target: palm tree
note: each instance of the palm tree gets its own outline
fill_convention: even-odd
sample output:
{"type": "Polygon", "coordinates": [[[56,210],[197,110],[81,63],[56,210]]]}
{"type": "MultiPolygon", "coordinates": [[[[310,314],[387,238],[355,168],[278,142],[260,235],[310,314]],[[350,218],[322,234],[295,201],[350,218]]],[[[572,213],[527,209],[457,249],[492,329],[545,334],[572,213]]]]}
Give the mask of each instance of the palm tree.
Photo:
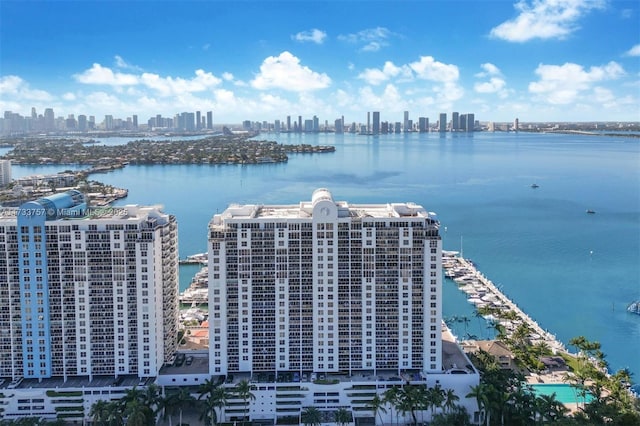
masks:
{"type": "Polygon", "coordinates": [[[119,401],[113,401],[109,403],[109,408],[107,416],[105,426],[121,426],[124,422],[123,412],[119,401]]]}
{"type": "Polygon", "coordinates": [[[379,413],[383,413],[386,414],[386,410],[384,407],[385,401],[377,394],[376,394],[368,406],[371,409],[374,416],[374,423],[376,423],[376,417],[378,416],[380,417],[381,425],[383,422],[382,415],[379,413]]]}
{"type": "Polygon", "coordinates": [[[536,398],[536,410],[539,416],[542,425],[546,422],[554,422],[563,417],[568,410],[564,405],[556,399],[556,395],[555,392],[550,395],[541,395],[536,398]]]}
{"type": "Polygon", "coordinates": [[[165,419],[169,418],[169,426],[172,426],[172,416],[179,412],[180,416],[180,423],[182,423],[182,412],[184,405],[193,406],[195,399],[185,388],[180,388],[179,392],[174,392],[168,393],[160,399],[158,406],[161,411],[163,411],[163,418],[165,419]]]}
{"type": "Polygon", "coordinates": [[[216,407],[222,409],[226,404],[226,390],[220,386],[221,382],[215,381],[215,382],[211,379],[207,379],[199,386],[198,391],[199,395],[198,400],[205,398],[204,405],[204,410],[199,418],[212,425],[215,425],[217,421],[216,407]]]}
{"type": "Polygon", "coordinates": [[[451,412],[452,408],[456,406],[456,402],[460,399],[452,389],[447,389],[444,396],[445,398],[444,403],[444,407],[446,412],[451,412]]]}
{"type": "Polygon", "coordinates": [[[144,391],[134,386],[133,388],[126,390],[125,394],[119,402],[120,407],[123,412],[126,419],[126,425],[139,426],[145,426],[154,422],[153,402],[150,398],[157,392],[157,388],[151,391],[144,391]]]}
{"type": "Polygon", "coordinates": [[[93,424],[97,426],[103,426],[107,424],[107,419],[109,415],[110,402],[105,400],[98,400],[92,405],[90,410],[89,415],[93,424]]]}
{"type": "Polygon", "coordinates": [[[321,422],[322,418],[321,412],[315,407],[311,406],[304,409],[301,414],[301,421],[304,425],[311,426],[319,426],[321,422]]]}
{"type": "MultiPolygon", "coordinates": [[[[391,416],[393,419],[393,409],[398,405],[399,401],[399,387],[393,386],[385,391],[383,395],[383,401],[389,404],[391,409],[391,416]]],[[[398,414],[396,411],[396,425],[398,422],[398,414]]]]}
{"type": "Polygon", "coordinates": [[[340,407],[335,413],[335,420],[338,425],[339,426],[345,426],[349,423],[351,422],[352,418],[351,414],[347,409],[340,407]]]}
{"type": "Polygon", "coordinates": [[[429,407],[431,411],[431,419],[434,415],[434,409],[442,407],[445,400],[445,391],[441,388],[439,384],[435,384],[437,385],[433,388],[428,389],[427,394],[427,399],[429,407]]]}
{"type": "Polygon", "coordinates": [[[476,398],[478,406],[479,411],[485,415],[486,425],[490,425],[490,413],[489,406],[490,402],[488,398],[488,393],[489,391],[488,386],[491,386],[480,382],[477,386],[472,386],[471,391],[465,396],[468,398],[476,398]]]}
{"type": "Polygon", "coordinates": [[[126,426],[148,426],[152,425],[154,420],[153,411],[150,407],[144,404],[138,400],[134,400],[127,403],[125,411],[126,419],[126,426]]]}
{"type": "Polygon", "coordinates": [[[250,420],[250,416],[248,410],[248,400],[256,400],[255,395],[251,391],[251,386],[249,382],[245,379],[236,384],[235,389],[234,387],[234,392],[239,398],[243,399],[244,403],[245,410],[246,416],[244,416],[250,420]]]}

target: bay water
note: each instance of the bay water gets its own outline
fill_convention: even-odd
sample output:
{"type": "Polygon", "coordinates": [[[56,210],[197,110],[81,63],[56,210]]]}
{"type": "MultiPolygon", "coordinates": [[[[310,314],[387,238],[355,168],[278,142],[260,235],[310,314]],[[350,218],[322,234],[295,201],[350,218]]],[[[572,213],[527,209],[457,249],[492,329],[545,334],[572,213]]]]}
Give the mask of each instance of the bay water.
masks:
{"type": "MultiPolygon", "coordinates": [[[[567,344],[570,338],[581,335],[601,343],[612,370],[628,367],[636,376],[640,375],[640,316],[626,312],[626,305],[640,298],[640,138],[553,134],[478,132],[471,134],[399,134],[375,136],[320,134],[262,134],[258,138],[289,144],[335,145],[336,152],[324,154],[290,154],[288,163],[251,165],[131,165],[107,174],[94,175],[90,178],[129,189],[129,196],[117,204],[163,204],[166,212],[176,215],[179,225],[180,257],[207,251],[207,225],[213,214],[223,211],[230,203],[288,204],[310,199],[313,190],[324,186],[332,191],[334,199],[357,203],[415,202],[438,214],[445,249],[459,251],[537,322],[567,344]]],[[[444,281],[444,316],[457,336],[487,338],[494,335],[452,281],[444,281]]],[[[36,173],[51,173],[80,167],[72,166],[13,166],[14,177],[36,173]]],[[[185,289],[197,267],[181,266],[181,290],[185,289]]],[[[128,138],[98,140],[105,144],[124,144],[128,138]]]]}

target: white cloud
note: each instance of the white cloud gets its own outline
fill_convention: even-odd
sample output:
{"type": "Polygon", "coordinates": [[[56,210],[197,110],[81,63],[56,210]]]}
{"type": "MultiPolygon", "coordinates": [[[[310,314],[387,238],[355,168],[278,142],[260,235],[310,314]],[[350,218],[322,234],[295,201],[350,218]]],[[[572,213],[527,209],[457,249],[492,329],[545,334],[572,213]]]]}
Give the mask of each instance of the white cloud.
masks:
{"type": "Polygon", "coordinates": [[[635,45],[624,54],[627,56],[640,56],[640,44],[637,44],[635,45]]]}
{"type": "Polygon", "coordinates": [[[475,83],[474,90],[479,93],[495,93],[503,90],[507,83],[502,79],[498,77],[492,77],[488,82],[475,83]]]}
{"type": "Polygon", "coordinates": [[[312,42],[318,44],[322,44],[327,36],[325,32],[315,28],[308,31],[303,31],[291,36],[292,39],[299,42],[312,42]]]}
{"type": "Polygon", "coordinates": [[[64,100],[69,101],[74,101],[76,100],[76,96],[74,93],[68,92],[64,94],[63,93],[62,97],[64,100]]]}
{"type": "Polygon", "coordinates": [[[254,88],[262,90],[273,88],[278,88],[291,91],[301,92],[326,88],[331,84],[331,80],[327,74],[315,72],[308,67],[300,65],[300,60],[289,52],[287,51],[281,53],[278,57],[271,56],[265,59],[260,67],[260,73],[250,82],[254,88]]]}
{"type": "Polygon", "coordinates": [[[623,68],[614,61],[602,66],[593,66],[586,70],[580,65],[572,63],[566,63],[562,65],[548,65],[540,64],[537,68],[535,72],[539,77],[539,81],[529,83],[529,91],[534,94],[539,95],[545,102],[553,104],[569,104],[575,102],[578,98],[580,93],[590,89],[593,84],[601,81],[617,79],[625,74],[623,68]]]}
{"type": "MultiPolygon", "coordinates": [[[[447,64],[437,61],[432,56],[422,56],[418,61],[398,66],[389,61],[385,62],[382,69],[373,68],[367,69],[358,75],[359,79],[366,81],[369,85],[376,86],[392,80],[397,83],[401,83],[418,79],[430,81],[434,83],[430,88],[419,85],[417,90],[410,90],[410,96],[417,96],[416,106],[421,107],[428,105],[437,104],[442,108],[451,107],[453,102],[463,97],[464,89],[458,84],[459,72],[457,65],[447,64]]],[[[408,108],[411,104],[411,100],[398,101],[391,95],[396,93],[394,84],[387,84],[384,94],[380,96],[374,95],[373,90],[369,87],[362,88],[360,95],[365,97],[361,103],[365,105],[380,105],[379,108],[389,109],[383,102],[391,102],[397,105],[403,104],[397,108],[408,108]]]]}
{"type": "Polygon", "coordinates": [[[28,83],[18,76],[12,75],[7,75],[9,76],[0,77],[0,98],[4,99],[14,98],[17,100],[42,101],[51,101],[54,97],[46,91],[36,89],[32,89],[28,83]]]}
{"type": "Polygon", "coordinates": [[[233,81],[234,79],[234,77],[232,73],[227,72],[223,72],[222,74],[222,78],[226,81],[233,81]]]}
{"type": "Polygon", "coordinates": [[[593,9],[599,9],[605,7],[605,0],[533,0],[531,6],[525,0],[521,0],[513,6],[519,11],[518,16],[499,25],[491,30],[490,36],[512,42],[525,42],[537,38],[543,39],[558,38],[563,39],[578,28],[577,21],[588,12],[593,9]]]}
{"type": "Polygon", "coordinates": [[[217,86],[221,83],[221,79],[217,78],[210,72],[206,72],[201,69],[195,70],[195,77],[190,79],[168,77],[162,77],[156,74],[147,73],[143,73],[140,79],[141,83],[146,86],[157,91],[160,95],[165,96],[178,95],[186,93],[199,92],[205,91],[213,88],[217,86]]]}
{"type": "Polygon", "coordinates": [[[485,63],[480,65],[483,70],[484,71],[476,74],[475,75],[475,76],[480,78],[488,76],[497,76],[501,75],[501,71],[498,67],[491,63],[485,63]]]}
{"type": "Polygon", "coordinates": [[[432,56],[422,56],[419,61],[411,63],[408,65],[416,74],[418,78],[438,82],[453,82],[458,80],[459,76],[459,71],[457,66],[452,64],[446,64],[441,62],[435,61],[432,56]]]}
{"type": "Polygon", "coordinates": [[[143,70],[139,67],[135,65],[129,63],[124,60],[121,56],[117,55],[113,58],[115,58],[115,63],[117,68],[132,70],[136,71],[140,71],[143,70]]]}
{"type": "Polygon", "coordinates": [[[390,61],[386,61],[382,69],[368,68],[357,76],[359,77],[357,78],[365,80],[368,84],[377,85],[392,78],[402,75],[410,79],[412,76],[411,69],[405,65],[399,67],[395,65],[390,61]]]}
{"type": "Polygon", "coordinates": [[[96,84],[116,86],[131,85],[135,85],[139,83],[139,80],[137,76],[133,74],[128,74],[117,72],[113,72],[110,68],[104,67],[97,63],[93,63],[93,67],[79,74],[74,75],[74,78],[79,82],[85,84],[96,84]]]}
{"type": "Polygon", "coordinates": [[[382,27],[375,27],[377,28],[366,29],[359,32],[338,36],[338,40],[339,40],[353,44],[361,45],[360,51],[371,52],[379,51],[381,48],[389,45],[388,39],[395,34],[386,28],[382,27]]]}
{"type": "Polygon", "coordinates": [[[481,64],[482,72],[475,74],[476,77],[481,78],[489,78],[488,81],[474,83],[474,91],[478,93],[488,94],[493,93],[497,93],[501,98],[505,98],[508,96],[508,92],[506,88],[506,82],[502,75],[502,73],[498,67],[491,63],[481,64]]]}

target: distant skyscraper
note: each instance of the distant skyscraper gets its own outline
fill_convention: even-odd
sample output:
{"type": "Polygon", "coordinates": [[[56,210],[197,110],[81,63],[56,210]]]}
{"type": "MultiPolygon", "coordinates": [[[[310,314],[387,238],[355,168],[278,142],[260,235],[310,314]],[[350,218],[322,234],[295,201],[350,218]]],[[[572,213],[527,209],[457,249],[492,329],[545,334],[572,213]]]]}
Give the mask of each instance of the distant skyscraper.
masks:
{"type": "Polygon", "coordinates": [[[461,114],[459,117],[459,129],[462,131],[467,131],[467,115],[465,114],[461,114]]]}
{"type": "Polygon", "coordinates": [[[466,115],[466,120],[467,122],[466,127],[466,131],[469,132],[473,132],[475,128],[475,116],[473,113],[469,113],[467,114],[466,115]]]}
{"type": "Polygon", "coordinates": [[[318,117],[314,115],[313,118],[313,132],[319,132],[320,128],[319,127],[319,121],[318,117]]]}
{"type": "Polygon", "coordinates": [[[12,181],[11,174],[11,160],[0,160],[0,187],[8,185],[12,181]]]}
{"type": "Polygon", "coordinates": [[[44,113],[44,117],[45,131],[51,131],[55,130],[55,117],[53,109],[49,108],[47,108],[44,113]]]}
{"type": "Polygon", "coordinates": [[[344,128],[343,124],[342,119],[338,118],[340,119],[336,119],[334,123],[334,130],[336,134],[340,134],[344,133],[344,128]]]}
{"type": "Polygon", "coordinates": [[[451,129],[452,131],[456,131],[460,130],[459,112],[452,112],[452,116],[451,129]]]}
{"type": "Polygon", "coordinates": [[[3,241],[20,241],[20,244],[1,244],[0,259],[5,268],[0,268],[0,305],[7,308],[0,313],[0,341],[0,376],[13,379],[30,378],[45,380],[50,378],[85,377],[134,375],[140,377],[155,377],[163,365],[170,361],[176,350],[178,325],[177,231],[175,218],[163,213],[156,207],[125,206],[118,215],[108,209],[94,214],[87,212],[85,198],[79,191],[69,191],[25,203],[11,215],[0,216],[0,235],[3,241]]]}
{"type": "Polygon", "coordinates": [[[104,125],[105,130],[113,130],[114,126],[114,122],[113,117],[112,115],[105,115],[104,124],[104,125]]]}
{"type": "Polygon", "coordinates": [[[426,117],[419,117],[418,127],[418,131],[421,133],[424,133],[428,131],[428,118],[426,117]]]}
{"type": "Polygon", "coordinates": [[[409,118],[409,111],[404,111],[404,118],[403,127],[403,131],[406,132],[410,131],[409,118]]]}
{"type": "Polygon", "coordinates": [[[447,128],[447,117],[446,113],[440,113],[439,116],[438,128],[439,132],[446,132],[447,128]]]}
{"type": "Polygon", "coordinates": [[[514,119],[513,127],[514,131],[519,131],[519,119],[517,118],[514,119]]]}
{"type": "Polygon", "coordinates": [[[195,126],[196,126],[195,128],[196,130],[200,130],[202,128],[201,111],[196,111],[195,126]]]}
{"type": "Polygon", "coordinates": [[[78,130],[84,132],[88,130],[88,126],[87,117],[86,115],[79,115],[78,118],[78,130]]]}
{"type": "Polygon", "coordinates": [[[380,134],[380,112],[378,111],[374,111],[373,114],[372,135],[376,135],[380,134]]]}
{"type": "Polygon", "coordinates": [[[371,132],[371,113],[369,112],[367,112],[367,121],[366,132],[367,134],[371,132]]]}
{"type": "Polygon", "coordinates": [[[137,115],[133,115],[132,117],[132,121],[133,129],[138,129],[138,117],[137,115]]]}
{"type": "Polygon", "coordinates": [[[208,111],[207,114],[207,128],[208,130],[212,130],[213,128],[213,113],[212,111],[208,111]]]}
{"type": "Polygon", "coordinates": [[[278,133],[281,131],[280,126],[280,120],[275,120],[274,127],[275,132],[278,133]]]}
{"type": "Polygon", "coordinates": [[[287,132],[291,132],[292,131],[291,124],[291,116],[288,115],[286,118],[286,128],[287,132]]]}
{"type": "Polygon", "coordinates": [[[302,132],[302,116],[299,115],[298,118],[298,132],[302,132]]]}

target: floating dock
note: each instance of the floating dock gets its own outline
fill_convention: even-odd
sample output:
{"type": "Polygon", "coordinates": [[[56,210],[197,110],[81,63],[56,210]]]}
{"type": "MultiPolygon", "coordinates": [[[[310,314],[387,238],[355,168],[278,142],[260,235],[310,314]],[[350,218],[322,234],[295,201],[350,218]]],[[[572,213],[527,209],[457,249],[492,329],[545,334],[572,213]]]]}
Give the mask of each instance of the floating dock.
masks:
{"type": "Polygon", "coordinates": [[[516,313],[516,319],[508,319],[496,318],[489,315],[485,317],[488,321],[498,322],[503,325],[508,336],[522,323],[526,323],[532,331],[528,337],[531,343],[543,341],[551,348],[554,353],[561,352],[568,352],[562,343],[554,335],[543,329],[540,325],[524,312],[512,301],[508,298],[486,277],[475,267],[471,261],[465,259],[456,252],[443,251],[443,267],[445,271],[445,276],[452,279],[459,285],[459,289],[467,293],[469,302],[474,304],[478,308],[485,307],[505,312],[512,311],[516,313]]]}

